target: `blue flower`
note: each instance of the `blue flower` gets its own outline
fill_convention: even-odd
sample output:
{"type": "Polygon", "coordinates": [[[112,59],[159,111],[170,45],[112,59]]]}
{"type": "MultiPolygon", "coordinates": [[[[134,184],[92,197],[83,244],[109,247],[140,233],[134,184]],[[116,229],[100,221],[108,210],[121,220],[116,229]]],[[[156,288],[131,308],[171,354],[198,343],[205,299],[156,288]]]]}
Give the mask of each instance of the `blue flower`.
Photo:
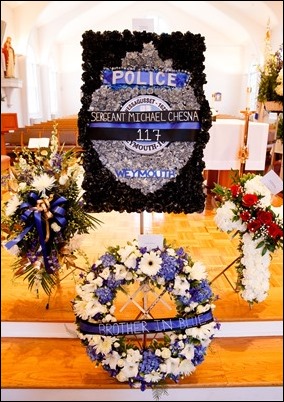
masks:
{"type": "Polygon", "coordinates": [[[98,297],[99,302],[104,305],[113,300],[114,296],[114,294],[112,290],[106,287],[101,287],[103,288],[97,288],[95,292],[98,297]]]}

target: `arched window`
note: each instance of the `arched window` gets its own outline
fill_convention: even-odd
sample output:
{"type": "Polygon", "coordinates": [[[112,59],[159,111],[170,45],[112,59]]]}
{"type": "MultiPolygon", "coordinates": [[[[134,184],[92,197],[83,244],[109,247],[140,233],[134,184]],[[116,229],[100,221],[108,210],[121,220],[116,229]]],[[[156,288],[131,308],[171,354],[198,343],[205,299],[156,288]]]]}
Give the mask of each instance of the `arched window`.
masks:
{"type": "Polygon", "coordinates": [[[28,114],[29,118],[40,118],[40,90],[39,86],[38,67],[36,63],[35,53],[32,47],[28,46],[26,62],[27,72],[27,94],[28,110],[28,114]]]}
{"type": "Polygon", "coordinates": [[[49,62],[49,90],[50,106],[50,110],[51,116],[57,117],[58,113],[58,94],[57,87],[58,89],[57,82],[57,72],[53,57],[51,58],[49,62]]]}

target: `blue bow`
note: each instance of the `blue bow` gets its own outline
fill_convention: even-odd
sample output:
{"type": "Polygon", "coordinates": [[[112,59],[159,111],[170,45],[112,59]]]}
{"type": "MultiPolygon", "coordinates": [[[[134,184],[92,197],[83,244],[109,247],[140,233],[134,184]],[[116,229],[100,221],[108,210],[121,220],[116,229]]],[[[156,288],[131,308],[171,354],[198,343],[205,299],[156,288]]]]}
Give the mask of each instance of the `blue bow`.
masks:
{"type": "Polygon", "coordinates": [[[35,192],[31,192],[28,197],[28,201],[21,204],[19,208],[23,211],[21,218],[28,226],[14,239],[8,242],[5,246],[8,250],[22,240],[31,229],[35,226],[37,230],[42,251],[46,272],[52,275],[53,271],[48,258],[47,244],[49,239],[49,219],[53,218],[62,229],[67,223],[65,216],[66,212],[62,205],[66,203],[67,199],[62,196],[53,201],[46,198],[41,199],[35,192]],[[46,227],[46,231],[44,231],[44,226],[46,227]]]}

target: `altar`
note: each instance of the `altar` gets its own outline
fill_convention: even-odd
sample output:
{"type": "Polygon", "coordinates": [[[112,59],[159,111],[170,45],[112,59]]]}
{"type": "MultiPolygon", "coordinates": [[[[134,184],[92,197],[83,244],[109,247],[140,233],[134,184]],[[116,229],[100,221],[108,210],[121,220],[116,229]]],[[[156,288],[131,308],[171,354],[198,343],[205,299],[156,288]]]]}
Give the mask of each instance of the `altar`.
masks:
{"type": "MultiPolygon", "coordinates": [[[[245,121],[236,119],[217,119],[209,130],[210,138],[204,150],[205,169],[207,172],[208,187],[211,188],[211,182],[220,182],[221,177],[228,176],[228,172],[232,170],[240,170],[240,165],[239,152],[243,144],[244,138],[244,131],[245,121]]],[[[249,155],[245,165],[245,171],[263,171],[265,166],[269,128],[269,124],[250,121],[248,128],[248,137],[247,144],[249,155]]]]}

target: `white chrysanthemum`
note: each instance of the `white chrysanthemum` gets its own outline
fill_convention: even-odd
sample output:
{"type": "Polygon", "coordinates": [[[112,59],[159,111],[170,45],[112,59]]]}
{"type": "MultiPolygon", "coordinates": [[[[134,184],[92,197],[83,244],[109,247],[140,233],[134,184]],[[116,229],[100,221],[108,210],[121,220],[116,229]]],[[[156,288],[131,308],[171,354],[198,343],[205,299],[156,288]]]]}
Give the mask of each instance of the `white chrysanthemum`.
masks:
{"type": "Polygon", "coordinates": [[[187,336],[191,336],[192,337],[203,341],[203,342],[207,339],[209,339],[212,334],[213,336],[215,324],[214,322],[212,323],[206,324],[199,327],[197,327],[187,328],[185,332],[187,336]]]}
{"type": "Polygon", "coordinates": [[[257,175],[255,175],[251,180],[247,180],[244,185],[244,188],[245,194],[254,194],[263,196],[259,202],[261,206],[266,207],[271,205],[271,193],[267,186],[263,184],[262,179],[263,181],[263,176],[257,175]]]}
{"type": "Polygon", "coordinates": [[[241,290],[241,295],[244,300],[252,303],[256,301],[261,303],[267,296],[269,288],[269,282],[270,274],[269,270],[270,260],[270,256],[269,251],[262,256],[262,248],[257,248],[257,244],[263,239],[253,240],[250,234],[246,233],[243,237],[243,243],[242,248],[243,256],[241,259],[241,264],[245,267],[242,272],[242,276],[241,283],[245,288],[241,290]]]}
{"type": "Polygon", "coordinates": [[[142,273],[146,274],[144,275],[152,276],[156,275],[160,268],[162,261],[162,260],[152,249],[149,253],[145,253],[142,257],[139,263],[139,267],[142,273]]]}
{"type": "Polygon", "coordinates": [[[11,198],[8,202],[6,206],[6,215],[8,216],[12,216],[14,214],[21,203],[21,202],[18,196],[16,194],[11,197],[11,198]]]}
{"type": "Polygon", "coordinates": [[[195,262],[191,268],[190,273],[190,277],[194,280],[200,280],[205,279],[207,278],[207,274],[205,265],[203,263],[199,262],[195,262]]]}
{"type": "Polygon", "coordinates": [[[220,207],[216,210],[216,215],[214,216],[214,220],[216,224],[219,229],[225,232],[230,232],[233,230],[238,230],[243,231],[246,229],[246,225],[241,222],[240,220],[236,221],[233,221],[234,216],[233,210],[236,209],[236,205],[231,201],[228,200],[220,207]]]}
{"type": "Polygon", "coordinates": [[[112,344],[118,339],[113,337],[107,336],[102,336],[100,341],[96,346],[96,351],[97,353],[101,353],[105,355],[111,352],[112,348],[112,344]]]}
{"type": "Polygon", "coordinates": [[[195,371],[195,367],[191,361],[191,359],[186,359],[182,360],[179,366],[179,370],[181,375],[188,375],[195,371]]]}
{"type": "Polygon", "coordinates": [[[162,379],[162,375],[158,372],[156,371],[152,371],[152,372],[145,375],[144,378],[146,382],[150,383],[154,383],[158,382],[162,379]]]}
{"type": "Polygon", "coordinates": [[[82,318],[84,320],[86,320],[94,316],[99,313],[105,314],[107,312],[107,308],[94,300],[89,300],[91,301],[85,300],[79,300],[74,303],[73,309],[74,307],[75,314],[82,318]]]}
{"type": "Polygon", "coordinates": [[[49,176],[47,173],[43,173],[43,174],[39,176],[35,176],[31,184],[31,188],[32,187],[39,192],[44,192],[47,190],[51,190],[54,185],[56,181],[54,177],[49,176]]]}

